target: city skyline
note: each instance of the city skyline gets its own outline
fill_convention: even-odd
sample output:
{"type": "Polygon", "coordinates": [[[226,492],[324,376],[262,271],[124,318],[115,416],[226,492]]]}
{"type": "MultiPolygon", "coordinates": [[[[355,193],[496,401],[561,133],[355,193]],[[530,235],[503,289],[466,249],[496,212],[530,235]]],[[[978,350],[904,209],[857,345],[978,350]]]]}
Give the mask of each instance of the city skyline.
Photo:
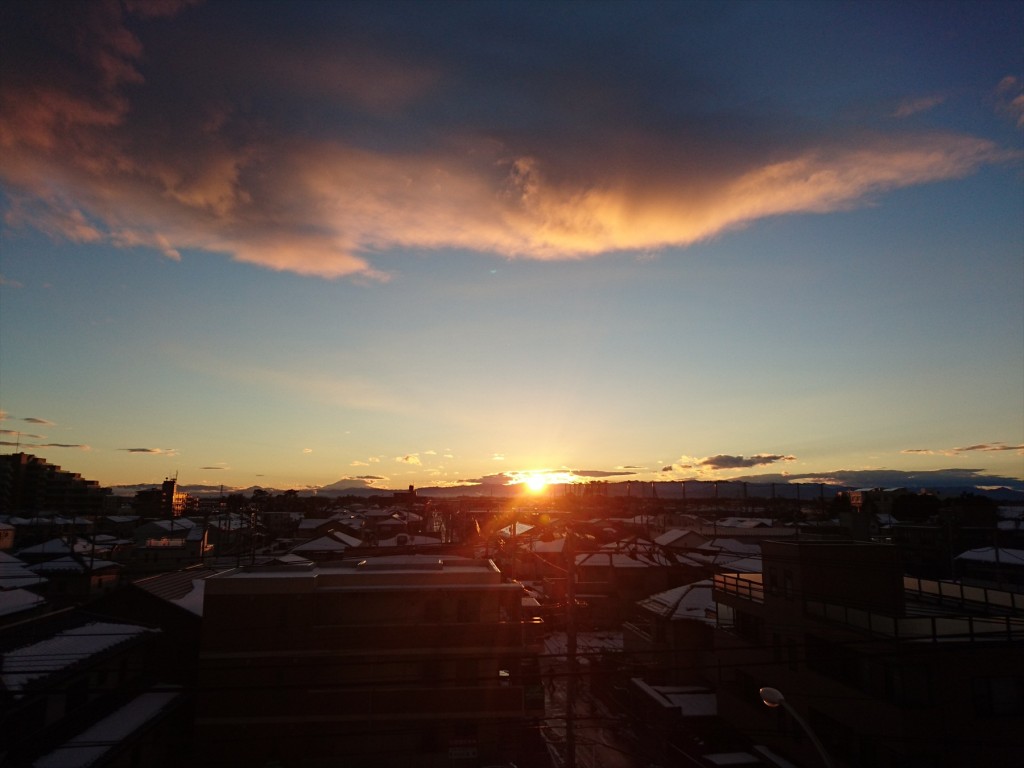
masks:
{"type": "Polygon", "coordinates": [[[860,472],[935,473],[1024,489],[1024,67],[1024,8],[1018,3],[259,3],[15,3],[0,8],[0,207],[0,451],[25,450],[107,486],[157,482],[174,474],[192,486],[306,488],[340,482],[390,488],[527,481],[728,479],[760,475],[828,482],[860,472]]]}

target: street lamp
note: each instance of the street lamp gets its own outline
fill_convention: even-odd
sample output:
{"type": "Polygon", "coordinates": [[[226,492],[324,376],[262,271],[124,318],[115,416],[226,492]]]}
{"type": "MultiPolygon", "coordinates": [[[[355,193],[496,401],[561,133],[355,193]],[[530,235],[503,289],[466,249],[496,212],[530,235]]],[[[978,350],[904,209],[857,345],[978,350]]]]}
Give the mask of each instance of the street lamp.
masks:
{"type": "Polygon", "coordinates": [[[820,741],[809,725],[799,713],[788,703],[783,695],[778,689],[771,687],[760,687],[759,692],[762,702],[769,708],[781,707],[788,712],[807,734],[820,755],[826,768],[834,768],[834,764],[820,741]]]}

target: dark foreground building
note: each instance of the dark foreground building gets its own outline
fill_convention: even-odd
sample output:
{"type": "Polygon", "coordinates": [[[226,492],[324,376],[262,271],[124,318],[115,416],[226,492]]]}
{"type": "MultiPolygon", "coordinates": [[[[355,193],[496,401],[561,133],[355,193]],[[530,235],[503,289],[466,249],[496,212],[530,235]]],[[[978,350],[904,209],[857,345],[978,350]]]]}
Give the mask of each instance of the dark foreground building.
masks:
{"type": "Polygon", "coordinates": [[[824,764],[805,731],[783,707],[768,709],[759,696],[760,687],[775,687],[817,735],[836,765],[863,768],[954,768],[976,766],[1015,768],[1024,763],[1020,728],[1024,725],[1024,594],[904,576],[895,547],[865,543],[795,541],[763,543],[764,574],[720,574],[713,580],[718,612],[713,667],[717,676],[720,715],[804,766],[824,764]]]}
{"type": "Polygon", "coordinates": [[[240,766],[388,768],[402,766],[475,768],[495,764],[541,765],[537,718],[543,714],[543,695],[531,633],[538,625],[520,619],[522,587],[506,582],[492,562],[408,554],[324,565],[248,567],[206,580],[197,728],[200,763],[221,768],[240,766]]]}

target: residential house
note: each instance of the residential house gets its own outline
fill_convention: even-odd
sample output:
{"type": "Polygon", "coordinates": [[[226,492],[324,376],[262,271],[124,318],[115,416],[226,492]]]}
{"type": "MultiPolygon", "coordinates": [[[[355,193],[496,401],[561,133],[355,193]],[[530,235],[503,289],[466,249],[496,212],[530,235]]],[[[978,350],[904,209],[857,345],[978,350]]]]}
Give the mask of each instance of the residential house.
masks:
{"type": "Polygon", "coordinates": [[[135,543],[129,558],[129,566],[133,572],[157,572],[185,568],[199,563],[209,550],[205,527],[188,518],[174,518],[149,521],[137,527],[134,533],[135,543]]]}

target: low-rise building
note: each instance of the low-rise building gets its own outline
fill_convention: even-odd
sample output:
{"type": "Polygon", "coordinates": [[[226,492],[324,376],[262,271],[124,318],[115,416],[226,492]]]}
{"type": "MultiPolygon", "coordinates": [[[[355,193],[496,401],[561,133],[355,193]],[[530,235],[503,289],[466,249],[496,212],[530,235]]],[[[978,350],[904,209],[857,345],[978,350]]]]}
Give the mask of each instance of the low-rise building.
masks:
{"type": "Polygon", "coordinates": [[[524,754],[536,741],[536,718],[543,714],[543,691],[530,631],[539,625],[521,619],[522,585],[507,583],[492,562],[424,555],[402,555],[336,563],[260,566],[236,569],[206,580],[197,723],[198,752],[210,766],[249,766],[275,760],[282,765],[391,767],[396,766],[477,766],[509,763],[532,764],[524,754]]]}
{"type": "Polygon", "coordinates": [[[760,687],[777,688],[819,738],[837,766],[948,768],[965,765],[1020,766],[1020,726],[1024,712],[1024,600],[1019,594],[904,576],[897,548],[888,545],[804,540],[763,543],[764,574],[717,574],[713,591],[718,605],[714,647],[707,666],[716,679],[720,715],[802,764],[821,764],[812,741],[785,707],[766,708],[759,694],[760,687]]]}

